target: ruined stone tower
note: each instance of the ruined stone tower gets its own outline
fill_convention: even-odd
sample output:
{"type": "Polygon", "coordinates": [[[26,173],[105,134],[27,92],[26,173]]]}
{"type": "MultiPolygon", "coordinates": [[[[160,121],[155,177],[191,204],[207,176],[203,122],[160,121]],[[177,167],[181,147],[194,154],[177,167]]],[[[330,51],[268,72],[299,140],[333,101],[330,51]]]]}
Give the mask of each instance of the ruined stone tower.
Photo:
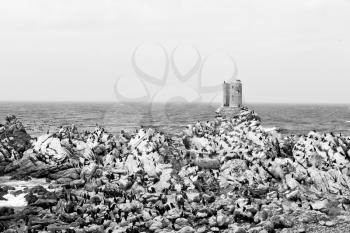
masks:
{"type": "Polygon", "coordinates": [[[236,80],[232,82],[224,82],[223,85],[223,107],[227,107],[240,108],[242,107],[242,84],[240,80],[236,80]]]}

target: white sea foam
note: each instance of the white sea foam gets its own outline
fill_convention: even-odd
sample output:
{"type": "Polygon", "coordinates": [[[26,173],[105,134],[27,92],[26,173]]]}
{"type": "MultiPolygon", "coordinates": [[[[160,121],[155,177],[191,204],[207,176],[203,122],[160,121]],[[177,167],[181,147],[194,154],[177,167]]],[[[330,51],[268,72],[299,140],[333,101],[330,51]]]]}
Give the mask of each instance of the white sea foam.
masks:
{"type": "Polygon", "coordinates": [[[27,202],[25,198],[26,193],[22,193],[16,196],[15,196],[11,194],[7,194],[3,196],[3,197],[8,200],[0,200],[0,207],[5,207],[3,206],[12,207],[25,207],[27,204],[27,202]]]}
{"type": "Polygon", "coordinates": [[[0,185],[3,186],[9,186],[15,188],[15,190],[10,190],[7,194],[3,196],[3,197],[8,200],[0,200],[0,207],[5,207],[3,206],[12,207],[24,207],[28,204],[27,203],[25,199],[26,192],[17,195],[13,195],[13,193],[20,190],[24,190],[26,188],[30,189],[38,185],[40,185],[49,190],[48,187],[48,183],[44,180],[46,179],[37,179],[33,178],[33,179],[27,181],[19,180],[10,180],[10,176],[3,176],[1,177],[0,178],[0,185]]]}
{"type": "Polygon", "coordinates": [[[275,127],[271,127],[273,128],[264,128],[264,131],[267,132],[274,131],[278,129],[275,127]]]}

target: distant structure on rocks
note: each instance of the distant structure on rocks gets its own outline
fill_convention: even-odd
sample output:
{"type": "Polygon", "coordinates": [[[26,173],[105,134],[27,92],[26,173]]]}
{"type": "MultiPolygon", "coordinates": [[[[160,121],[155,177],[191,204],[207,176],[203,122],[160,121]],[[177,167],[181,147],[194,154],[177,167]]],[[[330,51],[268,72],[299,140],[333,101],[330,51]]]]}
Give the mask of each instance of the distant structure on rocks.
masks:
{"type": "Polygon", "coordinates": [[[242,107],[242,84],[240,80],[236,80],[231,82],[225,82],[224,80],[223,87],[223,107],[227,107],[240,108],[242,107]]]}
{"type": "Polygon", "coordinates": [[[221,117],[222,116],[228,116],[237,115],[243,106],[242,103],[242,84],[240,80],[235,80],[231,82],[224,82],[223,85],[223,105],[218,109],[216,111],[217,116],[221,117]]]}

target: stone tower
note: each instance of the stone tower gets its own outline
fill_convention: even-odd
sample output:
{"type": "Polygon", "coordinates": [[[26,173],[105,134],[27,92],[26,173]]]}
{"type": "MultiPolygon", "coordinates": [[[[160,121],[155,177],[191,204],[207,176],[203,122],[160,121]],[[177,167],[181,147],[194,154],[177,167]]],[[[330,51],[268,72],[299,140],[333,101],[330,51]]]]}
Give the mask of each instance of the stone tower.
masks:
{"type": "Polygon", "coordinates": [[[224,82],[223,85],[223,107],[227,107],[240,108],[242,107],[242,84],[240,80],[236,80],[232,82],[224,82]]]}

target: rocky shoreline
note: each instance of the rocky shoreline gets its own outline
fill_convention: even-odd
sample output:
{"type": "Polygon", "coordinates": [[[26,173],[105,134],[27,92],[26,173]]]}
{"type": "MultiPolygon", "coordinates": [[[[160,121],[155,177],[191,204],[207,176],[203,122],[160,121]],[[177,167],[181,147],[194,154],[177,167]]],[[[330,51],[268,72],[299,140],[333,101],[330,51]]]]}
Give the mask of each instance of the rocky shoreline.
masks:
{"type": "Polygon", "coordinates": [[[122,131],[119,136],[112,135],[99,125],[93,132],[81,132],[75,126],[63,127],[33,139],[14,115],[7,117],[5,124],[0,125],[0,176],[30,182],[41,180],[43,184],[20,188],[0,181],[0,232],[177,232],[181,233],[194,232],[202,233],[207,232],[259,233],[286,232],[346,232],[350,224],[350,138],[339,134],[311,132],[303,136],[285,135],[262,128],[259,116],[253,111],[245,108],[233,116],[217,116],[215,120],[195,123],[184,130],[183,137],[171,137],[155,130],[142,128],[132,133],[122,131]],[[24,197],[24,206],[17,208],[2,204],[10,197],[24,197]]]}

